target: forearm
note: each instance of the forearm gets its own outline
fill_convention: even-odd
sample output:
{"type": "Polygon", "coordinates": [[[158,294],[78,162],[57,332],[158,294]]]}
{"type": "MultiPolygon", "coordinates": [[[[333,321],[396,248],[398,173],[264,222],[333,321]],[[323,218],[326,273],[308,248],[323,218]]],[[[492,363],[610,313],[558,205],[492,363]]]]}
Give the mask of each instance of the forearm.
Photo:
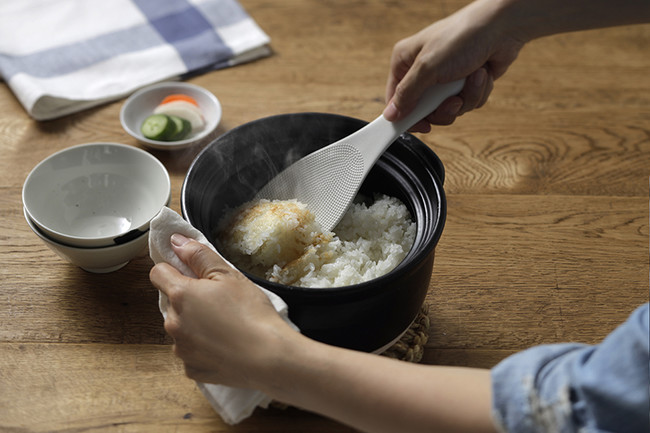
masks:
{"type": "Polygon", "coordinates": [[[527,41],[545,36],[561,33],[624,25],[650,23],[650,0],[496,0],[478,0],[484,6],[490,4],[498,10],[498,19],[505,26],[509,26],[511,34],[519,35],[520,39],[527,41]]]}
{"type": "Polygon", "coordinates": [[[269,377],[264,379],[266,392],[277,400],[333,418],[366,432],[394,432],[398,431],[421,432],[489,432],[494,431],[490,415],[491,401],[490,370],[428,366],[403,362],[379,356],[332,347],[297,336],[298,340],[284,346],[279,359],[269,371],[269,377]]]}

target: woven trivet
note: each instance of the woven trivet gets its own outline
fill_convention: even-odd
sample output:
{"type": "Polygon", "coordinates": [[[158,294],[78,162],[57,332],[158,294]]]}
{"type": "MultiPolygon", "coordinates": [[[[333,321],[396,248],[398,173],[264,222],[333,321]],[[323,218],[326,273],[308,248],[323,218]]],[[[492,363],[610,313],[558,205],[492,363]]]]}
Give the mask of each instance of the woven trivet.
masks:
{"type": "Polygon", "coordinates": [[[409,328],[400,339],[385,351],[381,355],[409,362],[417,363],[421,361],[424,351],[424,346],[428,340],[429,334],[430,322],[428,314],[429,308],[428,304],[424,303],[419,312],[416,318],[409,328]]]}
{"type": "MultiPolygon", "coordinates": [[[[428,339],[429,334],[430,322],[428,314],[429,307],[426,301],[421,308],[416,318],[408,329],[399,340],[379,355],[408,362],[417,363],[421,361],[424,351],[424,346],[428,339]]],[[[269,406],[276,409],[285,409],[290,406],[276,401],[272,401],[269,406]]]]}

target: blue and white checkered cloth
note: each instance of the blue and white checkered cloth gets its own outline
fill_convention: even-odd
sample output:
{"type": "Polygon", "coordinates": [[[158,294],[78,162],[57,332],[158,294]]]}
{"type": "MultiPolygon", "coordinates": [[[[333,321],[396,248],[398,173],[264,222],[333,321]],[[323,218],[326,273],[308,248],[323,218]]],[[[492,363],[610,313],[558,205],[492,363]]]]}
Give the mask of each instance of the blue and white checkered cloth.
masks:
{"type": "Polygon", "coordinates": [[[37,120],[52,119],[124,97],[141,87],[155,82],[180,79],[187,75],[230,66],[270,54],[269,38],[236,0],[0,0],[0,74],[29,114],[37,120]]]}

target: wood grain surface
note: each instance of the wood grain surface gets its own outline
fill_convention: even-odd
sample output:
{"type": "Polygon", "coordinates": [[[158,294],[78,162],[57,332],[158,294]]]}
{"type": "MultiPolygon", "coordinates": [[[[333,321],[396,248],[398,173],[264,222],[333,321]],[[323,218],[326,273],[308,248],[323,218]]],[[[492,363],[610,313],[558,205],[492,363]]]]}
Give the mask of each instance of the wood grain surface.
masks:
{"type": "MultiPolygon", "coordinates": [[[[419,138],[431,146],[445,164],[448,211],[445,229],[437,249],[429,295],[431,330],[423,362],[490,368],[508,355],[536,344],[569,341],[597,343],[639,305],[648,301],[650,134],[650,26],[646,25],[559,35],[531,42],[496,86],[487,106],[419,138]]],[[[0,342],[0,432],[344,432],[352,430],[333,421],[294,408],[260,410],[238,426],[228,426],[218,418],[173,355],[157,307],[157,293],[147,278],[152,263],[146,252],[117,272],[104,275],[90,274],[57,258],[29,229],[22,215],[21,190],[25,177],[38,162],[57,150],[85,142],[108,141],[141,146],[121,129],[118,116],[123,100],[45,123],[30,119],[4,82],[0,84],[0,342]]],[[[241,0],[243,6],[272,38],[273,56],[246,64],[194,77],[188,81],[206,87],[219,97],[225,111],[218,133],[261,117],[290,112],[330,112],[372,121],[383,109],[389,56],[395,42],[463,6],[468,1],[290,0],[279,1],[241,0]]],[[[174,152],[152,151],[166,165],[172,177],[172,208],[179,210],[180,188],[186,171],[200,147],[174,152]]]]}

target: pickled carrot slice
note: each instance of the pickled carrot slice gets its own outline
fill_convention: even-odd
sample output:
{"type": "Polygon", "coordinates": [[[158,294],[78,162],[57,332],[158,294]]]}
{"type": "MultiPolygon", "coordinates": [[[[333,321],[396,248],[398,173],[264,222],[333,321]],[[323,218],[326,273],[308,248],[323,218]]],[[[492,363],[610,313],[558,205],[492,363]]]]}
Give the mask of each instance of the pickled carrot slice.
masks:
{"type": "Polygon", "coordinates": [[[165,97],[160,104],[161,105],[171,102],[178,101],[183,101],[188,102],[198,107],[198,103],[195,99],[188,95],[184,94],[172,94],[165,97]]]}

